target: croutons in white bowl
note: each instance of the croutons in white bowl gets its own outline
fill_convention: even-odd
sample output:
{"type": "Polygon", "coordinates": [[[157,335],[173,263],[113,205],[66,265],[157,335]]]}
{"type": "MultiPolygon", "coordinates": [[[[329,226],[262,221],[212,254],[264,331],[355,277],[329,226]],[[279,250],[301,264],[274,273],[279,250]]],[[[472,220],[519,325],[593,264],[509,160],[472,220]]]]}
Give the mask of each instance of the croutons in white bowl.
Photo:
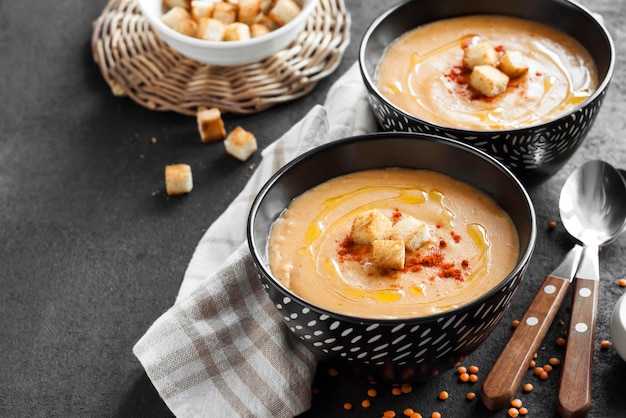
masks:
{"type": "MultiPolygon", "coordinates": [[[[138,0],[139,7],[143,15],[162,40],[179,53],[189,58],[202,63],[219,66],[235,66],[248,64],[262,60],[271,56],[288,46],[302,32],[311,13],[317,5],[317,0],[287,0],[294,2],[300,7],[300,11],[290,16],[290,20],[281,25],[277,24],[268,32],[258,36],[235,40],[208,40],[184,34],[165,23],[162,18],[172,7],[162,0],[138,0]]],[[[191,3],[207,5],[220,2],[209,0],[192,1],[188,0],[173,2],[183,5],[188,4],[189,14],[191,15],[191,3]]],[[[265,5],[264,9],[279,2],[270,2],[258,0],[258,4],[265,5]]],[[[235,8],[242,7],[238,4],[234,4],[235,8]]],[[[195,19],[196,25],[200,19],[195,19]]],[[[225,0],[221,3],[230,3],[225,0]]]]}

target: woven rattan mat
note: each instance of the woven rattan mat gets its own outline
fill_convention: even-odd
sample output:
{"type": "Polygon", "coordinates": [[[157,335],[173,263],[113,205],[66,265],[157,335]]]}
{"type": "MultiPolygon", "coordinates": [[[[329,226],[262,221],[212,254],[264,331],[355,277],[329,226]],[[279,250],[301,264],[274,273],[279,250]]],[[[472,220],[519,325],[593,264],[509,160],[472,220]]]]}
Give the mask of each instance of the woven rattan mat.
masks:
{"type": "Polygon", "coordinates": [[[304,30],[294,42],[273,56],[255,63],[234,67],[220,67],[203,64],[182,56],[162,41],[143,17],[135,0],[111,0],[95,22],[91,43],[93,56],[107,82],[115,95],[128,97],[141,105],[153,110],[177,112],[194,116],[199,106],[220,108],[222,112],[245,113],[257,113],[276,104],[296,99],[308,93],[314,88],[318,81],[332,73],[337,67],[350,39],[350,17],[343,0],[320,0],[308,21],[304,30]]]}

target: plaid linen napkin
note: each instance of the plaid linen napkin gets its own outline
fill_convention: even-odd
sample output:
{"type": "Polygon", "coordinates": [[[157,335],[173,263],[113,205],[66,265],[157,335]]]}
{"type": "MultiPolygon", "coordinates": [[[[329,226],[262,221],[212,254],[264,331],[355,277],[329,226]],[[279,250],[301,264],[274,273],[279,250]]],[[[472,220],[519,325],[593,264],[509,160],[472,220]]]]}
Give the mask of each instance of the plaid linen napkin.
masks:
{"type": "Polygon", "coordinates": [[[291,339],[287,328],[259,282],[246,241],[246,220],[250,206],[258,191],[274,172],[298,155],[318,145],[345,137],[374,132],[377,126],[367,101],[367,94],[360,76],[358,65],[354,64],[330,89],[324,106],[316,105],[300,122],[263,151],[263,160],[241,193],[207,231],[198,244],[186,272],[174,305],[156,321],[134,346],[133,351],[162,398],[177,417],[292,417],[309,409],[311,404],[311,387],[317,363],[311,353],[295,339],[291,339]]]}

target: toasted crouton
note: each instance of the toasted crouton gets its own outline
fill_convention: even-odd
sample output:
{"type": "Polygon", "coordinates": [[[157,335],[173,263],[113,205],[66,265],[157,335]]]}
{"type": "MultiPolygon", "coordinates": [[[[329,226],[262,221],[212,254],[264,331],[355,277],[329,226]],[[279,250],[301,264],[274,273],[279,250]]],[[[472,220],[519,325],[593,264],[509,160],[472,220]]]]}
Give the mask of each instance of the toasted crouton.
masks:
{"type": "Polygon", "coordinates": [[[166,165],[165,170],[165,177],[166,193],[169,195],[177,195],[191,192],[193,188],[193,182],[191,168],[188,164],[174,164],[172,165],[166,165]]]}
{"type": "Polygon", "coordinates": [[[353,221],[350,234],[350,238],[357,244],[370,244],[375,240],[388,239],[392,224],[391,220],[389,219],[378,210],[374,209],[357,214],[353,221]]]}
{"type": "Polygon", "coordinates": [[[250,25],[254,24],[257,20],[262,14],[262,0],[239,0],[238,21],[245,24],[250,25]]]}
{"type": "Polygon", "coordinates": [[[222,21],[211,18],[201,18],[198,25],[198,30],[196,36],[201,39],[212,41],[222,41],[226,30],[226,24],[222,21]]]}
{"type": "Polygon", "coordinates": [[[261,36],[270,33],[270,29],[267,26],[260,23],[256,23],[250,26],[250,34],[252,38],[261,36]]]}
{"type": "Polygon", "coordinates": [[[223,120],[221,116],[221,111],[217,108],[211,108],[209,109],[200,107],[196,113],[199,133],[203,142],[210,142],[224,139],[226,137],[226,133],[223,120]]]}
{"type": "Polygon", "coordinates": [[[403,241],[399,240],[375,240],[372,244],[372,258],[375,266],[380,269],[390,269],[399,270],[403,268],[405,263],[405,246],[403,241]]]}
{"type": "Polygon", "coordinates": [[[199,19],[212,17],[213,10],[215,1],[199,0],[192,0],[191,3],[191,15],[198,23],[199,19]]]}
{"type": "Polygon", "coordinates": [[[213,12],[213,18],[221,21],[227,24],[237,21],[237,6],[233,4],[224,2],[219,2],[214,5],[213,12]]]}
{"type": "Polygon", "coordinates": [[[224,142],[227,153],[242,161],[246,161],[257,149],[257,144],[255,136],[238,125],[232,132],[231,131],[224,142]]]}
{"type": "Polygon", "coordinates": [[[270,18],[266,15],[261,15],[258,20],[257,23],[266,26],[271,31],[278,29],[281,25],[274,20],[270,18]]]}
{"type": "Polygon", "coordinates": [[[188,11],[191,9],[191,0],[163,0],[163,4],[167,10],[175,7],[180,7],[188,11]]]}
{"type": "Polygon", "coordinates": [[[295,18],[301,11],[300,6],[293,0],[276,0],[268,15],[271,19],[275,21],[282,26],[286,24],[295,18]]]}
{"type": "Polygon", "coordinates": [[[528,71],[528,65],[525,57],[521,52],[517,51],[511,51],[504,54],[499,63],[498,68],[504,73],[511,78],[515,78],[520,76],[524,74],[528,71]]]}
{"type": "Polygon", "coordinates": [[[247,24],[239,22],[235,22],[227,25],[224,34],[223,41],[236,41],[241,40],[250,39],[251,35],[250,32],[250,28],[247,24]]]}
{"type": "Polygon", "coordinates": [[[162,15],[161,19],[163,23],[171,28],[173,28],[177,25],[179,21],[192,18],[188,11],[181,7],[173,7],[166,12],[162,15]]]}
{"type": "Polygon", "coordinates": [[[475,89],[485,96],[489,97],[493,97],[504,92],[508,86],[509,77],[498,69],[489,65],[481,65],[474,67],[470,76],[470,85],[475,89]]]}
{"type": "Polygon", "coordinates": [[[496,67],[498,62],[498,53],[492,45],[486,42],[481,42],[476,44],[468,46],[464,51],[463,62],[464,66],[470,70],[479,65],[488,65],[496,67]]]}
{"type": "Polygon", "coordinates": [[[185,35],[193,37],[197,36],[198,28],[198,23],[190,17],[189,18],[181,19],[174,25],[173,29],[178,32],[185,35]]]}
{"type": "Polygon", "coordinates": [[[391,239],[403,241],[408,251],[416,251],[425,243],[431,239],[430,231],[426,223],[411,216],[405,216],[394,224],[391,230],[390,237],[391,239]]]}
{"type": "Polygon", "coordinates": [[[273,4],[274,0],[262,0],[262,13],[266,15],[268,14],[273,4]]]}

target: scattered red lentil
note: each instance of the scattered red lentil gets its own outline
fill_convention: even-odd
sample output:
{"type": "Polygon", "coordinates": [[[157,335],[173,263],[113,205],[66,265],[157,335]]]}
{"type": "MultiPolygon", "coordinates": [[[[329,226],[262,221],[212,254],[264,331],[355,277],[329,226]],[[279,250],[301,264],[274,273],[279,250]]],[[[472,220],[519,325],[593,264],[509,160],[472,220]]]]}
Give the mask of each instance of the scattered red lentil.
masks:
{"type": "Polygon", "coordinates": [[[602,341],[601,341],[600,345],[602,349],[606,349],[610,348],[611,344],[612,343],[608,340],[604,340],[602,341]]]}
{"type": "Polygon", "coordinates": [[[361,402],[361,406],[364,408],[369,408],[371,406],[371,402],[368,400],[366,399],[361,402]]]}
{"type": "Polygon", "coordinates": [[[560,365],[560,359],[559,359],[555,357],[549,359],[549,364],[553,366],[557,366],[560,365]]]}
{"type": "Polygon", "coordinates": [[[447,391],[441,391],[438,396],[439,399],[442,400],[447,400],[449,397],[449,395],[447,391]]]}
{"type": "Polygon", "coordinates": [[[626,278],[622,278],[618,280],[620,281],[618,282],[620,287],[626,287],[626,278]]]}
{"type": "Polygon", "coordinates": [[[395,387],[393,388],[392,389],[392,394],[395,395],[400,395],[402,392],[400,387],[395,387]]]}
{"type": "Polygon", "coordinates": [[[543,367],[536,367],[534,370],[534,374],[538,376],[540,376],[544,371],[543,367]]]}
{"type": "Polygon", "coordinates": [[[461,380],[463,382],[468,382],[469,380],[469,375],[468,373],[464,373],[459,376],[459,380],[461,380]]]}
{"type": "Polygon", "coordinates": [[[431,418],[441,418],[441,414],[438,412],[434,412],[431,414],[431,418]]]}
{"type": "Polygon", "coordinates": [[[368,396],[373,397],[377,396],[377,390],[372,388],[370,389],[368,389],[367,394],[368,396]]]}
{"type": "Polygon", "coordinates": [[[343,407],[344,407],[345,410],[351,410],[352,408],[352,404],[350,403],[344,403],[343,407]]]}
{"type": "Polygon", "coordinates": [[[525,385],[524,383],[523,390],[526,392],[531,392],[534,388],[532,384],[530,383],[526,383],[525,385]]]}
{"type": "Polygon", "coordinates": [[[545,364],[543,367],[544,371],[548,372],[549,374],[553,369],[552,365],[548,364],[545,364]]]}
{"type": "Polygon", "coordinates": [[[475,399],[476,394],[473,392],[468,392],[466,396],[466,399],[471,400],[475,399]]]}
{"type": "Polygon", "coordinates": [[[461,374],[467,373],[467,368],[463,366],[459,366],[461,367],[458,367],[457,371],[460,375],[461,374]]]}
{"type": "Polygon", "coordinates": [[[478,375],[474,374],[470,374],[469,378],[470,382],[474,383],[478,381],[479,380],[478,375]]]}
{"type": "Polygon", "coordinates": [[[512,323],[512,327],[517,328],[519,326],[520,322],[520,321],[516,319],[517,320],[513,320],[512,323]]]}
{"type": "Polygon", "coordinates": [[[536,366],[536,362],[535,360],[531,360],[529,364],[529,368],[535,368],[536,366]]]}
{"type": "Polygon", "coordinates": [[[388,410],[384,412],[383,415],[384,418],[393,418],[397,415],[396,414],[393,410],[388,410]]]}
{"type": "Polygon", "coordinates": [[[473,365],[471,365],[468,369],[469,373],[473,373],[474,374],[478,373],[479,369],[477,366],[473,365]]]}
{"type": "Polygon", "coordinates": [[[520,415],[527,415],[529,412],[527,408],[526,407],[523,407],[519,408],[519,411],[520,415]]]}
{"type": "Polygon", "coordinates": [[[549,374],[545,371],[543,371],[539,376],[540,379],[544,381],[548,379],[549,378],[549,374]]]}
{"type": "Polygon", "coordinates": [[[403,384],[401,387],[401,392],[405,394],[406,394],[411,392],[413,388],[412,387],[410,384],[403,384]]]}
{"type": "Polygon", "coordinates": [[[556,228],[557,224],[557,222],[555,221],[550,221],[549,223],[548,221],[548,226],[551,230],[552,229],[556,228]]]}
{"type": "Polygon", "coordinates": [[[415,412],[411,414],[409,418],[422,418],[422,415],[420,413],[416,412],[415,412]]]}
{"type": "Polygon", "coordinates": [[[328,371],[328,373],[329,375],[334,377],[339,375],[339,373],[337,369],[331,368],[328,371]]]}
{"type": "Polygon", "coordinates": [[[509,408],[507,412],[510,417],[515,418],[519,416],[519,410],[515,408],[509,408]]]}
{"type": "Polygon", "coordinates": [[[410,408],[406,408],[403,412],[403,413],[405,416],[409,416],[410,417],[414,412],[414,410],[410,408]]]}
{"type": "Polygon", "coordinates": [[[556,339],[556,345],[559,346],[564,346],[566,344],[566,340],[564,338],[560,337],[556,339]]]}
{"type": "Polygon", "coordinates": [[[516,398],[511,401],[511,406],[518,409],[522,406],[522,402],[521,400],[516,398]]]}

